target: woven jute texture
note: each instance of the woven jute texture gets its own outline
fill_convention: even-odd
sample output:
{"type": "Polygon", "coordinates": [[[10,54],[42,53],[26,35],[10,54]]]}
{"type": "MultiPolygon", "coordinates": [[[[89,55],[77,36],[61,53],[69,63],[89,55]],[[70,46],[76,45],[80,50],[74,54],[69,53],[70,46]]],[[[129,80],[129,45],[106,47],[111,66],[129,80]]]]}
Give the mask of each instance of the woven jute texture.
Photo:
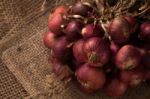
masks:
{"type": "MultiPolygon", "coordinates": [[[[49,51],[44,47],[42,39],[45,32],[48,31],[47,26],[47,20],[50,12],[53,7],[58,4],[62,4],[65,0],[46,0],[47,4],[43,4],[44,0],[0,0],[0,99],[57,99],[111,99],[106,96],[101,92],[89,95],[84,93],[81,93],[78,89],[75,82],[71,82],[67,83],[59,80],[51,71],[51,67],[48,61],[48,57],[49,51]]],[[[130,90],[122,97],[119,99],[150,99],[150,89],[147,85],[143,85],[136,88],[130,90]]],[[[73,2],[70,0],[66,0],[66,1],[73,2]]]]}

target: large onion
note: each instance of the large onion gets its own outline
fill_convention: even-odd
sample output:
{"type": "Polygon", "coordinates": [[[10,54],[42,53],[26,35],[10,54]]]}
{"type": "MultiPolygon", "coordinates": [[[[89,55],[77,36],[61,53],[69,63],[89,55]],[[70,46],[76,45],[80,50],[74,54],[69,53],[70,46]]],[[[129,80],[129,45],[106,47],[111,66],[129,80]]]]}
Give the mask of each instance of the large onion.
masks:
{"type": "Polygon", "coordinates": [[[94,91],[96,91],[102,88],[103,87],[106,80],[105,75],[102,70],[97,70],[99,69],[94,68],[91,66],[87,64],[82,65],[76,72],[76,75],[77,79],[81,85],[84,89],[89,90],[93,92],[94,91]]]}
{"type": "Polygon", "coordinates": [[[90,38],[85,42],[84,47],[84,49],[83,47],[85,54],[86,52],[87,62],[88,63],[93,66],[97,67],[101,67],[109,61],[110,57],[110,48],[106,41],[105,41],[100,38],[96,37],[91,37],[93,38],[90,38]]]}

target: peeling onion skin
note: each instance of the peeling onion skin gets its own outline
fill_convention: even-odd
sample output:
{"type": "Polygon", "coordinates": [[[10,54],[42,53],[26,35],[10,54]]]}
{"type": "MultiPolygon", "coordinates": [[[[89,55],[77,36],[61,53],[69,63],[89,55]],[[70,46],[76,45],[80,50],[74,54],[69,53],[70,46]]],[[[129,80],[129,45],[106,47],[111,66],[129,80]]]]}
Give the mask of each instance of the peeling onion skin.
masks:
{"type": "Polygon", "coordinates": [[[102,70],[97,70],[99,69],[94,68],[88,64],[85,64],[83,65],[79,67],[81,68],[77,69],[76,74],[77,79],[81,85],[85,90],[88,90],[92,92],[96,91],[100,89],[104,86],[106,79],[106,77],[102,70]]]}
{"type": "Polygon", "coordinates": [[[114,98],[118,98],[122,96],[126,91],[128,87],[127,86],[126,84],[122,82],[117,79],[113,79],[106,85],[105,89],[105,93],[109,96],[114,98]]]}
{"type": "Polygon", "coordinates": [[[131,45],[126,45],[122,47],[121,47],[117,54],[115,58],[115,63],[118,68],[122,70],[130,70],[138,66],[139,66],[140,63],[142,58],[142,55],[139,49],[138,48],[131,45]]]}
{"type": "Polygon", "coordinates": [[[100,38],[96,37],[91,37],[93,38],[89,38],[85,43],[83,49],[86,54],[87,60],[86,62],[92,66],[97,67],[101,67],[107,63],[109,61],[110,57],[110,48],[108,43],[104,40],[100,38]]]}
{"type": "Polygon", "coordinates": [[[108,33],[111,37],[113,41],[119,44],[122,44],[126,43],[129,39],[131,35],[129,24],[127,21],[128,20],[126,20],[122,17],[117,17],[113,19],[110,24],[108,29],[108,33]]]}
{"type": "Polygon", "coordinates": [[[84,38],[94,37],[98,36],[96,37],[103,37],[104,35],[104,31],[101,26],[92,24],[88,24],[84,27],[83,28],[81,32],[81,33],[84,38]]]}
{"type": "Polygon", "coordinates": [[[82,39],[78,41],[73,45],[73,53],[75,58],[78,63],[85,63],[87,59],[86,55],[83,50],[83,46],[85,41],[82,39]]]}

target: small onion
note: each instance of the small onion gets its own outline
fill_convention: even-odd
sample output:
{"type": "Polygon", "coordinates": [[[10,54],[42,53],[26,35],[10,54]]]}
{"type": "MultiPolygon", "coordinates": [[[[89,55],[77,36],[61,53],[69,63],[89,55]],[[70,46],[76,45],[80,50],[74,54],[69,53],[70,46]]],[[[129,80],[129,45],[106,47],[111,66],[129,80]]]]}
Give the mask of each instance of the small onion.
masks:
{"type": "Polygon", "coordinates": [[[99,69],[93,68],[94,67],[87,65],[89,64],[85,64],[83,65],[76,71],[76,75],[77,79],[81,85],[84,89],[89,90],[93,92],[94,91],[96,91],[100,89],[104,86],[106,79],[105,75],[102,70],[97,70],[99,69]]]}
{"type": "Polygon", "coordinates": [[[52,49],[52,52],[55,58],[60,61],[64,63],[68,62],[71,56],[71,52],[69,46],[70,42],[66,40],[68,39],[64,36],[60,38],[59,39],[55,44],[52,49]]]}
{"type": "Polygon", "coordinates": [[[110,57],[110,48],[106,41],[105,41],[100,38],[96,37],[91,37],[93,38],[89,38],[85,43],[83,49],[86,54],[87,60],[87,64],[88,62],[91,66],[100,67],[101,67],[109,61],[110,57]]]}
{"type": "Polygon", "coordinates": [[[51,32],[47,32],[44,36],[43,40],[44,44],[47,48],[52,48],[55,44],[56,40],[57,42],[57,37],[54,35],[55,34],[51,32]]]}
{"type": "Polygon", "coordinates": [[[90,13],[92,10],[90,6],[89,8],[89,6],[82,3],[83,2],[78,2],[72,7],[72,11],[74,15],[75,14],[83,16],[87,16],[89,11],[90,13]]]}
{"type": "Polygon", "coordinates": [[[73,21],[69,22],[66,28],[64,33],[68,36],[67,37],[70,41],[74,41],[80,39],[82,37],[80,33],[83,26],[83,23],[79,21],[73,21]]]}
{"type": "Polygon", "coordinates": [[[131,34],[129,24],[123,17],[116,17],[116,18],[112,20],[109,26],[108,31],[109,35],[110,35],[113,41],[119,44],[123,44],[123,43],[127,42],[130,37],[131,34]]]}
{"type": "Polygon", "coordinates": [[[104,36],[104,31],[101,26],[92,24],[88,24],[82,29],[81,33],[84,38],[95,37],[93,36],[102,37],[104,36]]]}
{"type": "Polygon", "coordinates": [[[53,16],[49,18],[48,23],[49,30],[55,34],[56,35],[62,35],[63,34],[62,29],[62,27],[61,26],[67,23],[67,22],[63,16],[65,15],[61,14],[57,13],[59,14],[51,15],[53,16]]]}
{"type": "Polygon", "coordinates": [[[136,67],[140,64],[142,56],[142,54],[138,48],[131,45],[126,45],[122,47],[118,52],[115,59],[115,63],[118,68],[122,70],[128,70],[132,69],[136,67]]]}

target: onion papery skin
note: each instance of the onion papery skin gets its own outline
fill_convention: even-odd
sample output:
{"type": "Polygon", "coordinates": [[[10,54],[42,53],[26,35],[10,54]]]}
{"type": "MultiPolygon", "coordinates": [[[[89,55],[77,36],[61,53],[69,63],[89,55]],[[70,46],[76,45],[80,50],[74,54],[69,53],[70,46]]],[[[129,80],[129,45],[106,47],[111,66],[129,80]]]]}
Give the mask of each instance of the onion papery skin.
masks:
{"type": "Polygon", "coordinates": [[[82,39],[78,41],[73,45],[73,54],[75,58],[78,63],[85,63],[87,59],[85,52],[83,50],[83,46],[85,41],[82,39]]]}
{"type": "Polygon", "coordinates": [[[115,63],[118,68],[122,70],[129,70],[133,69],[138,66],[139,66],[140,63],[142,59],[142,55],[139,49],[138,48],[131,45],[124,45],[124,46],[120,48],[120,49],[116,55],[115,59],[115,63]]]}
{"type": "Polygon", "coordinates": [[[55,44],[52,49],[52,52],[55,58],[63,63],[67,63],[69,60],[70,62],[70,60],[72,56],[71,52],[71,48],[69,47],[70,43],[65,36],[63,36],[60,38],[59,39],[55,44]]]}
{"type": "Polygon", "coordinates": [[[127,42],[129,39],[131,35],[129,24],[127,21],[128,20],[124,20],[126,19],[122,17],[116,17],[116,18],[112,20],[110,24],[108,29],[108,33],[111,37],[111,39],[115,42],[119,44],[123,44],[127,42]]]}
{"type": "Polygon", "coordinates": [[[93,92],[101,89],[101,87],[102,89],[104,85],[106,80],[106,77],[102,70],[97,70],[99,69],[94,68],[91,66],[88,65],[90,64],[85,64],[81,66],[80,67],[76,72],[76,76],[78,81],[81,85],[82,87],[93,92]]]}
{"type": "Polygon", "coordinates": [[[97,67],[101,67],[109,61],[110,57],[110,48],[108,43],[102,39],[97,37],[94,37],[90,38],[85,42],[84,47],[83,49],[86,54],[87,59],[87,63],[91,65],[92,66],[97,67]]]}

